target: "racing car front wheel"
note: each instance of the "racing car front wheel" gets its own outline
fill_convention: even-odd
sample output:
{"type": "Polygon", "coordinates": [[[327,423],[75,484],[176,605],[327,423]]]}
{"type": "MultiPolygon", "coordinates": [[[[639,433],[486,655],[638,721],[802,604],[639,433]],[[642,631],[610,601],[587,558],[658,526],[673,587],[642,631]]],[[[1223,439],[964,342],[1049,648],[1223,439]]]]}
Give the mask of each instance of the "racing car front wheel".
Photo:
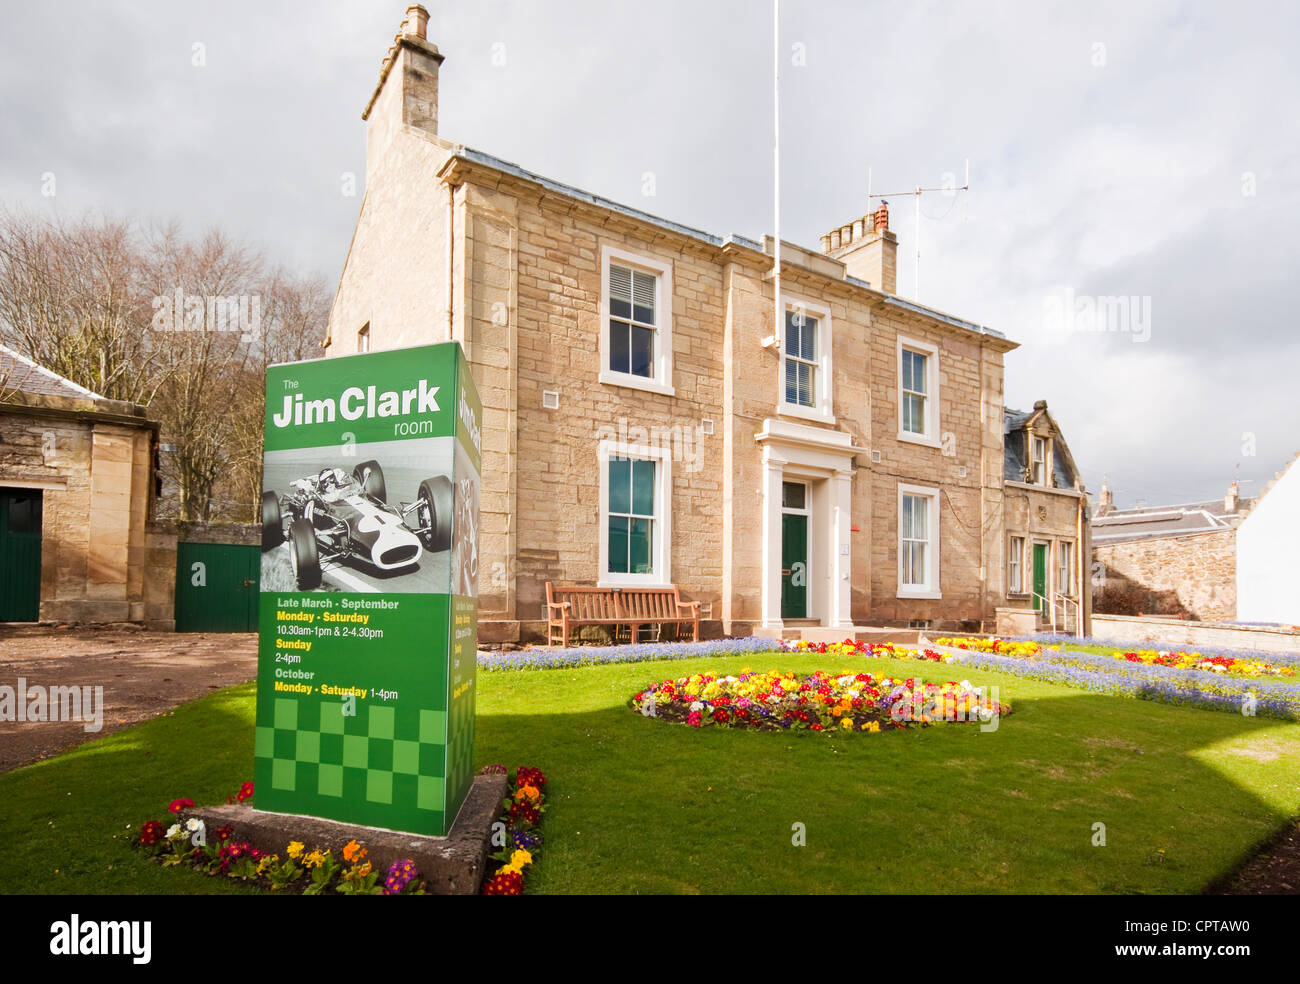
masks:
{"type": "Polygon", "coordinates": [[[262,545],[263,551],[273,549],[283,543],[285,538],[278,495],[273,491],[267,491],[263,493],[261,506],[262,528],[262,545]]]}
{"type": "Polygon", "coordinates": [[[377,461],[369,460],[354,467],[353,476],[362,487],[364,492],[380,502],[387,502],[386,485],[382,469],[377,461]]]}
{"type": "Polygon", "coordinates": [[[311,523],[303,517],[294,518],[289,528],[290,552],[292,571],[299,590],[313,590],[321,585],[321,569],[315,532],[311,523]]]}
{"type": "Polygon", "coordinates": [[[433,552],[449,549],[451,542],[453,514],[455,497],[453,483],[445,476],[436,476],[422,481],[419,488],[419,524],[428,549],[433,552]]]}

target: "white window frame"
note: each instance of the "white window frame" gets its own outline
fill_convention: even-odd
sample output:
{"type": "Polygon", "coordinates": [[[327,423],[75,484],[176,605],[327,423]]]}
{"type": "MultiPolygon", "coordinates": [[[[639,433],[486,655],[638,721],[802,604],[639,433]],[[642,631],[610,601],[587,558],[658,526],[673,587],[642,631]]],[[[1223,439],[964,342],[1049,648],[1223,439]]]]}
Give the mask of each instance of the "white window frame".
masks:
{"type": "Polygon", "coordinates": [[[897,340],[897,348],[895,364],[896,374],[896,392],[898,407],[898,440],[936,448],[940,448],[940,403],[939,350],[936,345],[917,339],[899,336],[897,340]],[[904,400],[902,363],[903,353],[909,350],[926,356],[926,431],[920,434],[904,430],[904,400]]]}
{"type": "Polygon", "coordinates": [[[1008,549],[1008,595],[1014,595],[1024,594],[1024,570],[1026,537],[1022,535],[1010,535],[1008,549]],[[1015,550],[1018,542],[1019,550],[1015,550]]]}
{"type": "Polygon", "coordinates": [[[673,287],[671,263],[607,245],[601,245],[600,360],[599,382],[673,396],[672,313],[673,287]],[[654,376],[650,378],[611,370],[608,366],[611,352],[610,325],[610,287],[609,276],[611,263],[656,275],[656,308],[655,350],[652,362],[654,376]]]}
{"type": "Polygon", "coordinates": [[[896,526],[898,598],[929,599],[938,599],[942,598],[940,586],[940,535],[939,522],[940,512],[939,499],[940,489],[899,483],[897,489],[897,517],[896,526]],[[929,505],[927,523],[929,532],[926,568],[926,581],[923,585],[904,584],[903,517],[903,507],[904,497],[909,495],[927,498],[929,505]]]}
{"type": "Polygon", "coordinates": [[[366,322],[357,333],[357,353],[367,353],[371,351],[371,339],[370,322],[366,322]]]}
{"type": "Polygon", "coordinates": [[[793,296],[783,292],[783,312],[787,313],[801,309],[808,317],[817,320],[814,390],[815,406],[807,407],[786,401],[785,372],[787,356],[785,338],[786,328],[784,314],[780,328],[781,352],[778,361],[778,414],[834,425],[833,402],[832,315],[828,307],[802,297],[793,296]]]}
{"type": "Polygon", "coordinates": [[[1051,469],[1052,453],[1051,442],[1049,438],[1039,436],[1030,431],[1030,484],[1045,487],[1051,487],[1051,469]],[[1038,461],[1036,453],[1039,442],[1042,443],[1044,453],[1043,462],[1043,472],[1040,480],[1036,473],[1038,461]]]}
{"type": "Polygon", "coordinates": [[[672,490],[671,449],[626,443],[610,440],[603,440],[598,443],[597,453],[599,473],[599,550],[598,587],[641,586],[671,586],[671,494],[672,490]],[[608,460],[621,457],[655,460],[655,508],[652,538],[652,572],[648,574],[609,573],[609,507],[608,460]]]}
{"type": "Polygon", "coordinates": [[[1057,542],[1056,575],[1058,583],[1055,588],[1057,594],[1067,597],[1072,597],[1073,565],[1073,557],[1066,554],[1073,554],[1073,541],[1062,540],[1057,542]],[[1064,583],[1060,583],[1062,579],[1061,574],[1064,573],[1064,583]]]}

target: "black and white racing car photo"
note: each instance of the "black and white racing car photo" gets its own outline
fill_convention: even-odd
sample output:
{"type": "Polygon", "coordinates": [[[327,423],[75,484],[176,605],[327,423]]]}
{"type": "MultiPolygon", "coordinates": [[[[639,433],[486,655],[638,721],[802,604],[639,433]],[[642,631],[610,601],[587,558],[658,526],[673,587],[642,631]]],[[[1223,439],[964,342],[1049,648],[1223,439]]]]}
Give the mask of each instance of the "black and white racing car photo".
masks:
{"type": "Polygon", "coordinates": [[[423,553],[450,549],[455,501],[453,482],[446,476],[435,476],[421,481],[415,501],[390,505],[383,472],[378,462],[371,459],[356,466],[350,474],[343,468],[327,467],[314,475],[290,481],[291,490],[282,496],[272,490],[262,495],[262,550],[273,550],[288,541],[291,566],[299,590],[312,590],[321,586],[323,563],[347,563],[364,570],[387,572],[416,567],[423,553]]]}

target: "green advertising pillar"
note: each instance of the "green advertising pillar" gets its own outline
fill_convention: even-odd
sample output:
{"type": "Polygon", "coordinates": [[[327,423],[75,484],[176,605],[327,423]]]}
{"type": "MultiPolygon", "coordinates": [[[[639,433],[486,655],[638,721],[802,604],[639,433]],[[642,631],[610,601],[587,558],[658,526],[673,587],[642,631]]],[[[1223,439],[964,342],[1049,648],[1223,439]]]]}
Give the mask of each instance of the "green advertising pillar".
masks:
{"type": "Polygon", "coordinates": [[[455,342],[272,366],[267,373],[255,761],[256,808],[439,837],[447,833],[472,783],[477,639],[477,535],[481,457],[481,407],[462,350],[455,342]]]}

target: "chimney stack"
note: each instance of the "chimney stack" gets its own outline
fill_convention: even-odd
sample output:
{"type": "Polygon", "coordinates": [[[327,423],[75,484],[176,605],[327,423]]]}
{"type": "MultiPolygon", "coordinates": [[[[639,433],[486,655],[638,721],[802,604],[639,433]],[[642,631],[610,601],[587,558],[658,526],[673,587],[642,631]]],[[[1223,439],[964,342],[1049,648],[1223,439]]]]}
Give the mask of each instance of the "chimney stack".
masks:
{"type": "Polygon", "coordinates": [[[439,70],[443,57],[427,37],[429,13],[423,6],[416,4],[407,8],[403,22],[382,60],[379,81],[362,115],[367,124],[367,168],[369,173],[398,132],[407,127],[422,131],[432,137],[438,135],[438,92],[439,70]]]}
{"type": "Polygon", "coordinates": [[[1224,509],[1226,513],[1232,514],[1237,511],[1239,498],[1238,483],[1234,480],[1230,485],[1224,500],[1224,509]]]}
{"type": "Polygon", "coordinates": [[[890,294],[897,293],[897,237],[889,228],[889,212],[887,202],[882,201],[876,210],[835,229],[820,238],[822,251],[833,258],[843,261],[847,275],[867,281],[872,288],[890,294]]]}
{"type": "Polygon", "coordinates": [[[1099,493],[1097,509],[1094,514],[1096,518],[1104,516],[1113,510],[1113,496],[1104,480],[1099,493]]]}

